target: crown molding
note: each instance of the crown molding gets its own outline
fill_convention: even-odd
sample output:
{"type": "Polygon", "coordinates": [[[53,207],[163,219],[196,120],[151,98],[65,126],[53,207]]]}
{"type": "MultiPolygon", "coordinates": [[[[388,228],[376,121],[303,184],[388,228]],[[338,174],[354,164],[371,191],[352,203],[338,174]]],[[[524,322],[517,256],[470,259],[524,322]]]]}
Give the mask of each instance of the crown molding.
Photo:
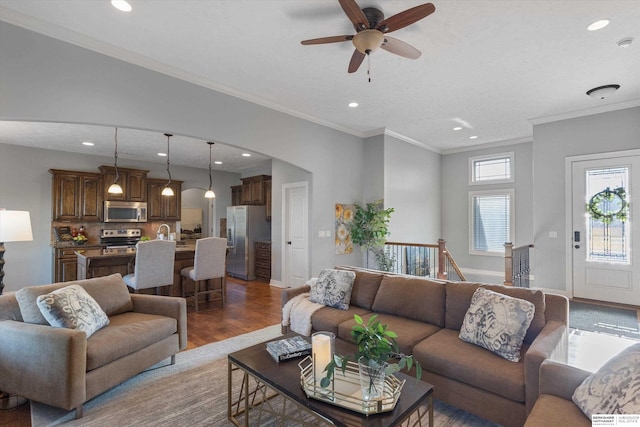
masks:
{"type": "Polygon", "coordinates": [[[454,154],[464,152],[474,151],[493,148],[513,145],[531,142],[533,141],[532,137],[525,137],[521,138],[517,138],[511,139],[480,144],[476,145],[443,150],[442,154],[445,155],[454,154]]]}
{"type": "Polygon", "coordinates": [[[530,119],[528,120],[532,125],[536,125],[558,121],[575,118],[591,115],[615,111],[623,109],[631,108],[640,106],[640,99],[631,99],[633,100],[616,103],[593,107],[585,109],[577,110],[530,119]]]}

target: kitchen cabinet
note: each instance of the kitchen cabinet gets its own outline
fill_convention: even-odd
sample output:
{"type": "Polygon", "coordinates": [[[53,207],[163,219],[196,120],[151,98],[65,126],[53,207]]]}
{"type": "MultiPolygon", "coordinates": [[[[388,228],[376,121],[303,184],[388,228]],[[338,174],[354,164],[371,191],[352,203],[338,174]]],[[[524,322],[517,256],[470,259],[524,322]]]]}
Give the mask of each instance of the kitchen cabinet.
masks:
{"type": "Polygon", "coordinates": [[[53,175],[52,180],[52,221],[102,221],[103,211],[102,176],[96,173],[69,171],[50,169],[49,172],[53,175]]]}
{"type": "Polygon", "coordinates": [[[258,175],[241,179],[242,183],[242,203],[248,205],[265,205],[265,181],[270,180],[272,176],[262,175],[258,175]]]}
{"type": "Polygon", "coordinates": [[[170,186],[174,192],[174,196],[162,196],[161,192],[167,183],[167,179],[147,179],[147,210],[148,220],[180,220],[181,210],[181,193],[182,181],[178,181],[172,180],[170,186]]]}
{"type": "Polygon", "coordinates": [[[255,241],[255,274],[256,278],[261,278],[270,281],[271,275],[271,242],[265,242],[255,241]]]}
{"type": "Polygon", "coordinates": [[[73,281],[77,280],[77,256],[75,255],[76,247],[69,247],[67,248],[54,248],[54,283],[61,282],[73,281]]]}
{"type": "Polygon", "coordinates": [[[115,167],[109,166],[100,166],[100,170],[103,176],[103,188],[104,200],[115,201],[134,201],[145,202],[147,198],[147,182],[146,182],[148,171],[142,170],[123,168],[118,168],[118,172],[120,177],[118,181],[123,190],[123,194],[112,194],[108,193],[108,188],[113,184],[116,177],[115,167]]]}
{"type": "Polygon", "coordinates": [[[232,202],[232,206],[238,206],[243,204],[243,198],[242,200],[243,190],[243,186],[241,185],[237,185],[235,186],[231,186],[232,202]]]}
{"type": "Polygon", "coordinates": [[[271,219],[272,213],[272,196],[271,198],[272,190],[272,183],[271,179],[267,179],[264,183],[265,204],[266,206],[266,216],[268,221],[272,220],[271,219]]]}

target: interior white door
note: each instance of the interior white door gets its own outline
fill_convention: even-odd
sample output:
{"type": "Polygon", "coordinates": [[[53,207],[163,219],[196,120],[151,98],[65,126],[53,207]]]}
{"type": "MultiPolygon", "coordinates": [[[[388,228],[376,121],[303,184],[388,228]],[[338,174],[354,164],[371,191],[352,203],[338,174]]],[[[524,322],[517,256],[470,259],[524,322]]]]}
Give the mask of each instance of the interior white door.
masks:
{"type": "Polygon", "coordinates": [[[573,296],[577,297],[626,304],[640,305],[640,224],[640,216],[638,204],[629,202],[640,200],[640,155],[628,155],[612,153],[608,156],[603,154],[597,159],[572,162],[572,194],[573,296]]]}
{"type": "Polygon", "coordinates": [[[296,287],[304,285],[308,279],[309,265],[308,207],[308,185],[305,181],[304,183],[289,184],[283,185],[283,200],[285,205],[283,211],[283,230],[284,238],[283,246],[284,250],[283,267],[283,285],[286,287],[296,287]]]}

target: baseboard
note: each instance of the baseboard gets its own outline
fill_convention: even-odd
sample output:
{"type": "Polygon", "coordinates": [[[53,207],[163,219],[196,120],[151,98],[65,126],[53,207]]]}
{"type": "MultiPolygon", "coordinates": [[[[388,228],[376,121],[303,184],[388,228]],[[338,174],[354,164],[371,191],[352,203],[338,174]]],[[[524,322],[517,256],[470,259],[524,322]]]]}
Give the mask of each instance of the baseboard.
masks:
{"type": "Polygon", "coordinates": [[[277,280],[271,279],[269,285],[272,286],[280,288],[286,288],[289,286],[284,285],[282,282],[277,280]]]}

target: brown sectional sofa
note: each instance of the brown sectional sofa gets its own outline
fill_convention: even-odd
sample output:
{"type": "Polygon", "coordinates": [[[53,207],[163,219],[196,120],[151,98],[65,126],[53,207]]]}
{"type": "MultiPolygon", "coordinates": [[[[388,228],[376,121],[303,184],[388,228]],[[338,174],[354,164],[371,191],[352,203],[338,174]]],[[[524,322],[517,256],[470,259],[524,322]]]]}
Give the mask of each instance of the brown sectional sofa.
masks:
{"type": "Polygon", "coordinates": [[[22,396],[32,400],[68,410],[76,409],[76,417],[82,416],[83,403],[126,380],[153,365],[170,357],[173,364],[175,354],[187,347],[186,306],[184,298],[178,298],[137,294],[130,294],[119,273],[109,276],[84,280],[23,288],[17,292],[0,296],[0,390],[22,396]],[[111,320],[109,325],[97,331],[87,339],[84,331],[62,328],[53,328],[44,320],[35,302],[37,297],[72,284],[80,285],[92,296],[111,320]]]}
{"type": "MultiPolygon", "coordinates": [[[[522,426],[538,396],[539,366],[548,357],[566,363],[568,346],[568,299],[564,297],[527,289],[475,283],[446,281],[390,274],[377,271],[344,266],[336,267],[356,272],[348,311],[325,307],[316,311],[311,318],[313,331],[333,331],[339,338],[350,340],[354,313],[366,319],[376,313],[381,322],[399,335],[398,342],[401,351],[415,356],[423,368],[423,380],[433,384],[435,398],[505,426],[522,426]],[[460,328],[474,292],[480,286],[511,296],[531,301],[537,309],[523,344],[520,363],[508,361],[487,350],[459,339],[460,328]]],[[[310,291],[308,286],[286,289],[282,293],[282,305],[298,294],[310,291]]]]}

